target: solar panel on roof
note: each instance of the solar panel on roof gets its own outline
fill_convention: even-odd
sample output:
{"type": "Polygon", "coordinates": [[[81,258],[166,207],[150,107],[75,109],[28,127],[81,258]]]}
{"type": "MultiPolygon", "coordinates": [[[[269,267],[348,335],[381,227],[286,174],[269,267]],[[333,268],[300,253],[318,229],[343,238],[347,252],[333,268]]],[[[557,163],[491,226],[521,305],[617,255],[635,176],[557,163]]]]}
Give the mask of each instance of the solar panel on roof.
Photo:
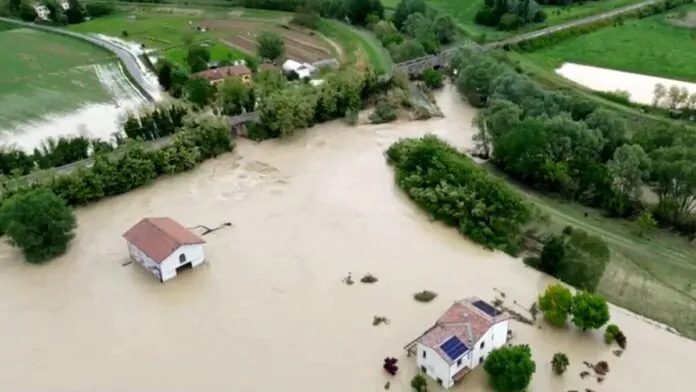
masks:
{"type": "Polygon", "coordinates": [[[466,352],[468,351],[468,347],[459,339],[455,335],[439,346],[453,361],[457,359],[466,352]]]}
{"type": "Polygon", "coordinates": [[[480,300],[475,302],[474,301],[473,305],[485,313],[493,317],[495,317],[501,314],[501,312],[496,309],[495,308],[484,301],[480,300]]]}

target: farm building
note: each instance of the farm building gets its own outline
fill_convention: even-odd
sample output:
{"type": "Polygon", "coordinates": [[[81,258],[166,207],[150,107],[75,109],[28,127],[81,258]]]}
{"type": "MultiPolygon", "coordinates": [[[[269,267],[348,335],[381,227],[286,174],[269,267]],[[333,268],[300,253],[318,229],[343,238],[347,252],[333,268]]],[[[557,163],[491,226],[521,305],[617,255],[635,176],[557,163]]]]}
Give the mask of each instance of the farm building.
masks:
{"type": "Polygon", "coordinates": [[[311,64],[305,63],[300,63],[296,61],[289,59],[284,62],[282,66],[283,71],[287,74],[294,73],[301,79],[306,78],[310,78],[311,76],[316,70],[311,64]]]}
{"type": "MultiPolygon", "coordinates": [[[[32,6],[36,12],[39,19],[46,21],[50,21],[50,11],[47,6],[41,3],[33,3],[32,6]]],[[[61,1],[58,3],[63,10],[66,11],[71,7],[68,1],[61,1]]]]}
{"type": "Polygon", "coordinates": [[[150,271],[163,282],[175,277],[179,269],[196,267],[204,261],[203,245],[205,241],[172,219],[165,217],[158,217],[154,218],[145,218],[127,231],[123,236],[127,242],[130,257],[150,271]]]}
{"type": "Polygon", "coordinates": [[[416,354],[419,368],[445,388],[450,388],[478,365],[482,364],[486,357],[492,350],[502,347],[507,343],[510,317],[486,302],[476,297],[470,297],[456,302],[438,319],[436,323],[419,337],[406,346],[409,354],[416,354]]]}
{"type": "Polygon", "coordinates": [[[211,69],[193,74],[192,76],[204,78],[213,84],[218,84],[228,78],[235,77],[240,78],[246,84],[251,83],[252,77],[252,72],[246,65],[241,64],[237,65],[228,66],[211,69]]]}

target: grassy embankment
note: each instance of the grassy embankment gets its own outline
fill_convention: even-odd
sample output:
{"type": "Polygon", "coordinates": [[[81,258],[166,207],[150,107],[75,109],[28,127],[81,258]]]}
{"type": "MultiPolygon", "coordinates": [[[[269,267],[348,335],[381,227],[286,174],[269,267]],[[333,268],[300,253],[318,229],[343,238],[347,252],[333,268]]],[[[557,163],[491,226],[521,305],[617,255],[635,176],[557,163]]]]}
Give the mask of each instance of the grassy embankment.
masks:
{"type": "Polygon", "coordinates": [[[95,69],[89,65],[108,63],[113,61],[113,54],[93,45],[68,37],[25,28],[12,24],[0,23],[0,65],[0,127],[8,128],[52,114],[72,111],[88,103],[105,102],[110,100],[110,95],[101,84],[95,69]]]}
{"type": "Polygon", "coordinates": [[[620,26],[604,28],[591,33],[571,38],[549,47],[524,55],[544,69],[551,71],[557,68],[565,62],[570,62],[674,79],[696,82],[696,70],[693,66],[696,61],[696,50],[694,50],[694,37],[696,37],[696,17],[687,13],[696,11],[696,5],[690,4],[668,13],[655,15],[644,19],[630,19],[620,26]]]}
{"type": "MultiPolygon", "coordinates": [[[[569,7],[541,6],[547,12],[547,19],[545,23],[526,27],[522,31],[506,32],[474,23],[474,17],[483,4],[483,0],[469,0],[465,1],[449,0],[426,0],[432,7],[454,17],[462,31],[468,36],[474,38],[485,36],[487,42],[500,40],[511,37],[524,31],[536,30],[609,11],[621,7],[640,2],[642,0],[607,0],[586,2],[582,4],[574,4],[569,7]]],[[[383,0],[385,6],[394,8],[400,0],[383,0]]]]}

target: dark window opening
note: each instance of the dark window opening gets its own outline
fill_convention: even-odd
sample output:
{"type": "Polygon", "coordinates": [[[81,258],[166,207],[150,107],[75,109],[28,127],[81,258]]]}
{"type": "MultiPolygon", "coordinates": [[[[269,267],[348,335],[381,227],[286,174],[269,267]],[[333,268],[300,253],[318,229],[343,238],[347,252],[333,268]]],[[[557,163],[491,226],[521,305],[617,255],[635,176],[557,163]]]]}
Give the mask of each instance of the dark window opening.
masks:
{"type": "Polygon", "coordinates": [[[484,359],[484,357],[480,357],[479,360],[479,364],[483,363],[484,359]]]}
{"type": "Polygon", "coordinates": [[[457,362],[457,366],[461,366],[462,362],[462,359],[459,359],[457,362]]]}
{"type": "Polygon", "coordinates": [[[422,353],[422,357],[425,358],[426,358],[426,353],[425,349],[422,353]]]}
{"type": "Polygon", "coordinates": [[[485,342],[481,342],[480,348],[483,349],[485,346],[485,342]]]}
{"type": "Polygon", "coordinates": [[[420,368],[423,373],[427,373],[427,370],[425,366],[421,366],[421,368],[420,368]]]}
{"type": "Polygon", "coordinates": [[[438,378],[436,379],[438,384],[442,386],[443,384],[443,383],[442,379],[438,378]]]}
{"type": "Polygon", "coordinates": [[[184,263],[188,260],[186,260],[186,255],[183,253],[179,255],[179,261],[180,263],[184,263]]]}

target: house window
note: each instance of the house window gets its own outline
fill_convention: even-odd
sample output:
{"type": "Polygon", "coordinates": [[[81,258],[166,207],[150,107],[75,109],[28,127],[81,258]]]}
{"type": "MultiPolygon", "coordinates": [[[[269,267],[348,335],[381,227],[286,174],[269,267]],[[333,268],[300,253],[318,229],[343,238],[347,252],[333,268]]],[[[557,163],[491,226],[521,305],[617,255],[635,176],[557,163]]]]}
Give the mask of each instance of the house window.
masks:
{"type": "Polygon", "coordinates": [[[481,342],[480,347],[482,350],[485,346],[485,342],[481,342]]]}
{"type": "Polygon", "coordinates": [[[426,358],[426,352],[425,349],[422,353],[422,358],[426,358]]]}
{"type": "Polygon", "coordinates": [[[420,368],[423,373],[427,373],[427,370],[425,366],[421,366],[421,368],[420,368]]]}
{"type": "Polygon", "coordinates": [[[438,378],[436,379],[438,384],[442,386],[443,384],[443,383],[442,379],[438,378]]]}
{"type": "Polygon", "coordinates": [[[480,357],[479,360],[479,364],[483,363],[484,359],[484,357],[480,357]]]}
{"type": "Polygon", "coordinates": [[[186,255],[183,253],[179,255],[179,260],[180,264],[186,262],[186,255]]]}
{"type": "Polygon", "coordinates": [[[458,361],[457,359],[457,366],[461,366],[462,364],[462,360],[461,357],[458,361]]]}

